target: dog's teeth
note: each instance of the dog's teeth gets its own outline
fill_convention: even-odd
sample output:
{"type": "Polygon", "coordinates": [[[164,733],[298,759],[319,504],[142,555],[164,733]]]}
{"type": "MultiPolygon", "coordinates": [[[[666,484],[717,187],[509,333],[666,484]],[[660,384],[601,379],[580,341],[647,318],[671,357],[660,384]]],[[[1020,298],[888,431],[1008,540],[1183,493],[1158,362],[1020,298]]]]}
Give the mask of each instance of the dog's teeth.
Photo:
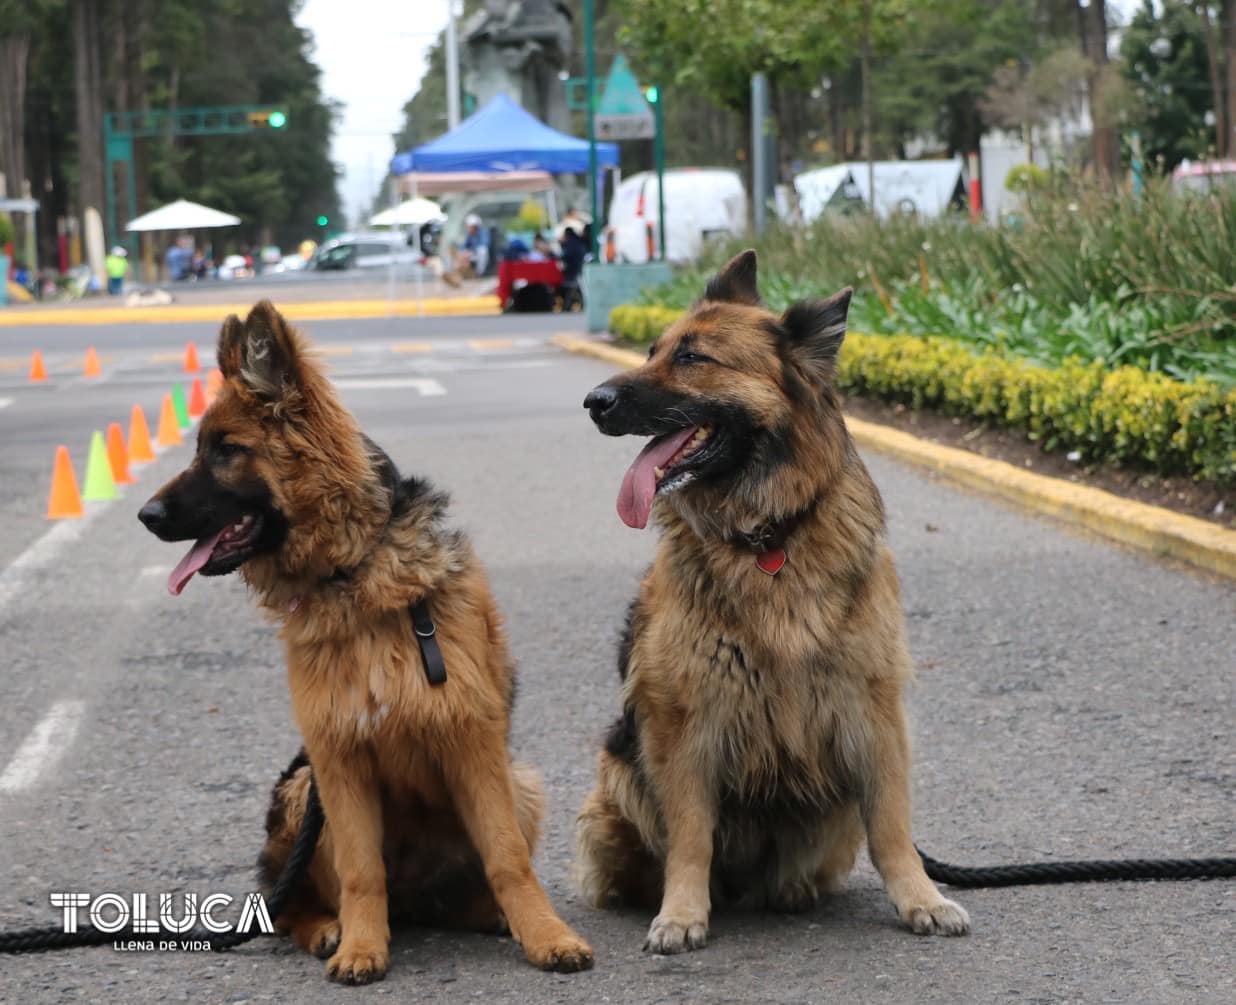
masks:
{"type": "Polygon", "coordinates": [[[665,473],[664,469],[660,467],[654,467],[654,476],[659,479],[663,477],[665,473]]]}

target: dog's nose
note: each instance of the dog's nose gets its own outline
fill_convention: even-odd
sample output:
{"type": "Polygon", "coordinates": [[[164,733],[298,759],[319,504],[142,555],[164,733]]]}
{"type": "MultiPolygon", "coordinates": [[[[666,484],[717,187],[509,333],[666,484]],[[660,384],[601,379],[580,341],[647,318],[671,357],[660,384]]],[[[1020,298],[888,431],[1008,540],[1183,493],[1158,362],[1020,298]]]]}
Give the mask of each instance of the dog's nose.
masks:
{"type": "Polygon", "coordinates": [[[167,519],[167,508],[163,501],[156,499],[151,499],[139,510],[138,519],[151,531],[156,533],[167,519]]]}
{"type": "Polygon", "coordinates": [[[598,422],[606,416],[617,405],[619,397],[618,391],[612,386],[602,384],[590,391],[584,400],[584,407],[589,410],[593,421],[598,422]]]}

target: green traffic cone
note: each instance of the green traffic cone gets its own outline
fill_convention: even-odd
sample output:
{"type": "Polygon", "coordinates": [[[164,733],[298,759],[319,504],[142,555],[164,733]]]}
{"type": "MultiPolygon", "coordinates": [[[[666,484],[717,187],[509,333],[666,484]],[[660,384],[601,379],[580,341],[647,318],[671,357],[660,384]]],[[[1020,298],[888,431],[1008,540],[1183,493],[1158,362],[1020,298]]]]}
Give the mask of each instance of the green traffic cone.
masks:
{"type": "Polygon", "coordinates": [[[97,501],[114,499],[119,497],[102,431],[95,431],[92,436],[82,499],[86,501],[97,501]]]}
{"type": "Polygon", "coordinates": [[[188,410],[187,403],[183,387],[180,383],[175,383],[173,390],[173,402],[178,424],[182,430],[191,427],[191,421],[188,410]]]}

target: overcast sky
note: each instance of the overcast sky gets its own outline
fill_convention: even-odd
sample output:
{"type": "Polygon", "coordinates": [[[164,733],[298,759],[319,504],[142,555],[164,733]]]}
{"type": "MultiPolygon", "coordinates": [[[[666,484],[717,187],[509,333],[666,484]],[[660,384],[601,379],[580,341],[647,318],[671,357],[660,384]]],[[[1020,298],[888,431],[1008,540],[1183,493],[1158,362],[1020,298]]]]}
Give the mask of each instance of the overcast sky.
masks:
{"type": "MultiPolygon", "coordinates": [[[[355,224],[361,211],[366,210],[394,152],[391,136],[402,124],[401,106],[414,94],[425,68],[426,52],[446,24],[447,0],[307,0],[296,22],[315,33],[316,47],[315,58],[323,73],[323,91],[346,106],[333,143],[333,157],[343,172],[339,188],[343,207],[355,224]]],[[[1108,0],[1108,8],[1125,22],[1140,5],[1142,0],[1108,0]]]]}

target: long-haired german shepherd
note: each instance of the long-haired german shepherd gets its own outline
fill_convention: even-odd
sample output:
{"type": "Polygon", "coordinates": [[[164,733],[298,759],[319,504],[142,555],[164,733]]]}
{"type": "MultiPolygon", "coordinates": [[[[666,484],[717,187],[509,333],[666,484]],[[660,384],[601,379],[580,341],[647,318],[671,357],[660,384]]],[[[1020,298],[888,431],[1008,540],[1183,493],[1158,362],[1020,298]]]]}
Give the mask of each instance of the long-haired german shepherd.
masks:
{"type": "Polygon", "coordinates": [[[510,762],[507,745],[514,678],[502,623],[483,571],[464,536],[441,525],[447,500],[421,479],[401,480],[391,460],[363,435],[300,337],[265,300],[243,322],[231,315],[222,326],[217,355],[225,383],[200,424],[196,454],[189,468],[158,491],[138,516],[162,540],[196,542],[171,575],[168,588],[177,595],[195,573],[218,576],[238,569],[263,609],[282,625],[293,711],[305,748],[275,786],[260,865],[269,884],[286,862],[305,810],[312,770],[327,820],[306,881],[280,922],[303,949],[328,958],[327,975],[348,984],[381,979],[388,965],[389,917],[490,931],[510,930],[532,964],[570,972],[591,966],[592,949],[556,916],[532,870],[529,857],[538,835],[544,800],[536,771],[510,762]],[[448,677],[439,687],[430,683],[409,610],[426,600],[448,677]]]}
{"type": "Polygon", "coordinates": [[[883,504],[847,432],[831,377],[844,335],[851,290],[774,314],[760,305],[754,251],[737,256],[708,284],[702,300],[654,343],[645,364],[599,385],[585,399],[592,418],[603,434],[653,436],[624,477],[617,505],[624,523],[642,529],[654,508],[663,531],[657,554],[631,609],[619,657],[625,705],[600,754],[597,781],[579,816],[577,875],[587,898],[598,907],[617,900],[659,908],[644,948],[668,954],[704,946],[714,902],[800,911],[844,880],[864,839],[901,919],[917,933],[962,934],[970,927],[965,909],[943,897],[926,875],[910,838],[910,755],[901,693],[911,673],[894,563],[885,539],[883,504]]]}

